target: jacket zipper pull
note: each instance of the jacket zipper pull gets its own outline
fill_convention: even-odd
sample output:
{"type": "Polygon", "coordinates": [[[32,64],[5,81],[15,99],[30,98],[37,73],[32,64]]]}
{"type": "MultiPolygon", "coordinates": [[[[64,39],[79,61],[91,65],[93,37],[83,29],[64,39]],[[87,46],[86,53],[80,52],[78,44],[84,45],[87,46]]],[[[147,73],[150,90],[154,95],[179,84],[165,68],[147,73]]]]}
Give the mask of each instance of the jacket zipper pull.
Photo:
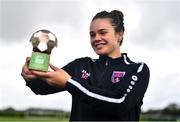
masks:
{"type": "Polygon", "coordinates": [[[108,66],[108,60],[106,60],[105,66],[108,66]]]}

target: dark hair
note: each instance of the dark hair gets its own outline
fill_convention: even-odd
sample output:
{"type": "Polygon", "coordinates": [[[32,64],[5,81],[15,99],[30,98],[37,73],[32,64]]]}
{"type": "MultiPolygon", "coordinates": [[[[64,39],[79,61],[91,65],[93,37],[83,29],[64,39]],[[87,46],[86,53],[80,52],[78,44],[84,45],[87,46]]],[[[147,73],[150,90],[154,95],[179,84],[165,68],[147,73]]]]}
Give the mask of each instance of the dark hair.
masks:
{"type": "MultiPolygon", "coordinates": [[[[124,32],[125,28],[124,27],[124,16],[122,12],[118,10],[112,10],[111,12],[103,11],[102,11],[98,13],[93,17],[92,21],[96,19],[100,19],[98,18],[102,19],[107,18],[111,19],[112,26],[113,26],[116,32],[124,32]]],[[[120,43],[120,46],[122,44],[123,38],[120,43]]]]}

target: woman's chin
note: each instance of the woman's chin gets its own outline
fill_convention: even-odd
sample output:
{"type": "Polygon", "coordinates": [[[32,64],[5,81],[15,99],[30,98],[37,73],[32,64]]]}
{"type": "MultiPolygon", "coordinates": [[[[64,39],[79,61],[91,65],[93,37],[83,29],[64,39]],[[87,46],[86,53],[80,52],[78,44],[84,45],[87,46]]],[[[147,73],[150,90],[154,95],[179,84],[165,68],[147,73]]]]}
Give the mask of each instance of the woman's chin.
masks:
{"type": "Polygon", "coordinates": [[[94,48],[94,52],[95,50],[96,54],[101,55],[107,55],[108,50],[105,48],[94,48]]]}
{"type": "Polygon", "coordinates": [[[103,51],[96,51],[96,54],[101,55],[107,55],[107,53],[103,51]]]}

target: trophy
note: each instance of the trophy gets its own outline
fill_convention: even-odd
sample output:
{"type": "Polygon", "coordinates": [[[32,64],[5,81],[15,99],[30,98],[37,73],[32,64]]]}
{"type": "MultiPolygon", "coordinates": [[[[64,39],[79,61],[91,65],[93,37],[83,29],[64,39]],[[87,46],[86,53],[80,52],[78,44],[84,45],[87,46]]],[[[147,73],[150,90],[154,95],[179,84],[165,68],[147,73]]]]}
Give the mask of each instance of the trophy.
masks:
{"type": "Polygon", "coordinates": [[[49,63],[50,59],[50,55],[52,50],[56,45],[57,48],[57,39],[55,35],[51,32],[48,30],[42,29],[44,30],[38,30],[37,32],[33,33],[32,38],[31,36],[30,42],[31,42],[33,47],[33,51],[31,57],[29,65],[29,69],[41,71],[46,71],[44,72],[48,71],[49,63]]]}

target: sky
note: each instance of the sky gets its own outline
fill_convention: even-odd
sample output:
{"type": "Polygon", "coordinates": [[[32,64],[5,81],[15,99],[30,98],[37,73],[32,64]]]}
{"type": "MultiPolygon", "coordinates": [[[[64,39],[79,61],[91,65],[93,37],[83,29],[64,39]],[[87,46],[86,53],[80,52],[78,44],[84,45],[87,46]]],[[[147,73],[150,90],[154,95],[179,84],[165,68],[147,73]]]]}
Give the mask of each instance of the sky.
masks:
{"type": "Polygon", "coordinates": [[[66,91],[54,94],[42,96],[40,95],[36,95],[26,86],[21,74],[22,67],[26,57],[31,55],[32,47],[29,40],[33,32],[42,29],[47,29],[53,32],[58,37],[58,47],[53,50],[51,56],[51,63],[59,67],[63,66],[77,58],[88,56],[94,58],[98,58],[91,47],[89,35],[89,27],[91,20],[96,13],[103,10],[110,11],[116,9],[121,10],[124,14],[125,31],[123,43],[121,47],[121,52],[129,53],[127,54],[134,62],[144,62],[150,67],[150,80],[148,88],[144,98],[143,110],[156,109],[162,108],[172,103],[176,103],[180,105],[180,69],[180,17],[180,0],[25,0],[0,0],[0,77],[0,110],[9,107],[13,107],[16,109],[26,109],[32,107],[55,109],[62,109],[68,111],[71,109],[71,95],[66,91]]]}

